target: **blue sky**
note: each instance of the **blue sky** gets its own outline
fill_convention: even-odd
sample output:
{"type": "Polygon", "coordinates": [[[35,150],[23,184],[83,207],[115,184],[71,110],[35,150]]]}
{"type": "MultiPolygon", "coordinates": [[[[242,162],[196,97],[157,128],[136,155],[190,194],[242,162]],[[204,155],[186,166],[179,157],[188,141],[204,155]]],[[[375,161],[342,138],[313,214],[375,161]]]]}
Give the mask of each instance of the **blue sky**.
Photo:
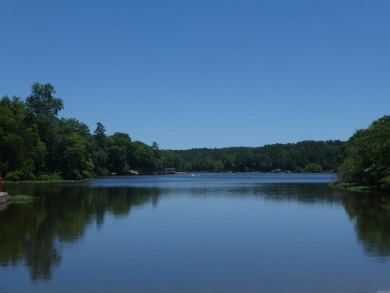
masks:
{"type": "Polygon", "coordinates": [[[155,141],[163,149],[185,149],[201,147],[259,146],[275,143],[292,143],[304,140],[348,139],[357,129],[366,128],[372,121],[390,113],[390,0],[359,1],[329,0],[252,0],[110,0],[0,0],[0,95],[18,96],[24,99],[29,95],[33,82],[52,83],[65,106],[59,117],[76,118],[94,130],[97,122],[103,123],[108,133],[127,132],[132,138],[150,144],[155,141]]]}

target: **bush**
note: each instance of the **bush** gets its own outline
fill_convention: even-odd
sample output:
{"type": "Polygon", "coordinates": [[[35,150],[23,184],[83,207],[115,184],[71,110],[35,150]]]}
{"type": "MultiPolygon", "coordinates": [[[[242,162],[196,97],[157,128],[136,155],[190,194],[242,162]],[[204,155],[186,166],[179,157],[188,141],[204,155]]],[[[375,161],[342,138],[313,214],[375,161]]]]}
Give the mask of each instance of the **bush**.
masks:
{"type": "Polygon", "coordinates": [[[13,171],[6,173],[5,180],[8,181],[18,181],[22,180],[22,172],[20,171],[15,171],[11,172],[13,171]]]}
{"type": "Polygon", "coordinates": [[[307,164],[304,169],[304,172],[318,173],[322,172],[322,168],[320,164],[318,163],[309,163],[311,164],[307,164]]]}
{"type": "Polygon", "coordinates": [[[390,176],[385,176],[387,177],[382,178],[380,182],[381,184],[381,188],[388,190],[390,190],[390,176]]]}
{"type": "Polygon", "coordinates": [[[36,179],[33,173],[25,170],[17,170],[12,172],[8,172],[5,178],[8,181],[33,181],[36,179]]]}
{"type": "Polygon", "coordinates": [[[60,175],[56,174],[43,174],[37,177],[38,182],[39,181],[57,181],[62,180],[62,177],[60,175]]]}

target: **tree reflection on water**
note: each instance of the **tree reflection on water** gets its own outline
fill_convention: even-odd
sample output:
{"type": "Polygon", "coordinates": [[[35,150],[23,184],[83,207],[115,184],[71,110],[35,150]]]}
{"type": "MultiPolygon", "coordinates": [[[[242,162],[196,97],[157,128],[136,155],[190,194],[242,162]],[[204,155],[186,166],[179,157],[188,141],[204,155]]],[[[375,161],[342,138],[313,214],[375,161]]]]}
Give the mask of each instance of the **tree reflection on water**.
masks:
{"type": "Polygon", "coordinates": [[[142,205],[152,201],[155,206],[158,199],[158,191],[153,189],[108,188],[96,189],[91,189],[86,186],[44,186],[40,187],[32,187],[30,193],[41,198],[35,203],[24,205],[9,205],[0,215],[0,265],[4,267],[17,266],[23,263],[29,268],[31,280],[41,279],[46,280],[52,279],[52,269],[61,264],[62,250],[64,244],[71,245],[76,244],[84,235],[87,226],[94,222],[101,228],[106,213],[110,213],[118,217],[125,216],[130,213],[132,206],[142,205]]]}
{"type": "Polygon", "coordinates": [[[355,228],[358,240],[362,244],[364,249],[368,256],[378,257],[381,261],[385,261],[389,259],[390,253],[390,197],[384,194],[358,193],[359,194],[344,193],[342,197],[342,203],[347,213],[351,220],[355,221],[355,228]]]}
{"type": "MultiPolygon", "coordinates": [[[[165,189],[157,188],[128,187],[92,188],[84,184],[74,185],[50,185],[18,187],[18,191],[40,197],[39,201],[25,205],[10,205],[0,213],[0,265],[4,267],[14,267],[25,264],[29,269],[31,280],[48,280],[52,278],[53,268],[60,266],[64,245],[76,245],[79,240],[83,238],[88,225],[96,224],[98,228],[103,226],[106,213],[119,217],[128,216],[131,212],[132,207],[144,205],[150,203],[156,207],[162,195],[167,196],[183,194],[183,189],[169,188],[165,189]]],[[[280,202],[292,201],[302,204],[316,205],[320,204],[343,205],[349,217],[355,224],[357,238],[362,245],[367,255],[377,257],[382,261],[388,260],[390,255],[390,197],[378,194],[351,193],[332,189],[326,184],[302,184],[290,183],[288,184],[264,184],[224,188],[221,192],[209,188],[191,188],[187,191],[191,196],[202,197],[215,196],[252,197],[262,200],[280,202]]],[[[11,186],[9,192],[14,192],[11,186]]]]}

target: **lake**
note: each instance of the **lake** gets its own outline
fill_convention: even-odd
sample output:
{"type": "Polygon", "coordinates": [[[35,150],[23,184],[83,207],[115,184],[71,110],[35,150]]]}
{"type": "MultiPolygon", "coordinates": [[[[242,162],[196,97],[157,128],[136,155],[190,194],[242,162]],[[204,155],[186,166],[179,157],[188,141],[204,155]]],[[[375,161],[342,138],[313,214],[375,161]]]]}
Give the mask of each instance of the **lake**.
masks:
{"type": "Polygon", "coordinates": [[[80,183],[19,185],[2,185],[1,189],[11,194],[28,194],[39,198],[35,203],[23,205],[12,204],[2,208],[0,215],[0,293],[24,292],[157,293],[250,292],[327,293],[390,293],[390,197],[383,194],[352,193],[331,188],[328,183],[335,179],[335,174],[272,174],[264,173],[214,174],[201,173],[154,176],[108,177],[80,183]]]}

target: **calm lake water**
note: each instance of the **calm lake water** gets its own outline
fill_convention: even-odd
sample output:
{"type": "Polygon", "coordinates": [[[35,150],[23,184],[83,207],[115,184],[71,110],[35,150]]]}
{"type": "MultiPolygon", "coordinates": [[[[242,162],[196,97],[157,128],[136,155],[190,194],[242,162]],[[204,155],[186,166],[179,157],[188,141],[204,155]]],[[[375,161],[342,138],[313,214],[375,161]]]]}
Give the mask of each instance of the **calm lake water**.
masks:
{"type": "Polygon", "coordinates": [[[390,293],[390,200],[388,196],[376,194],[356,194],[332,189],[327,183],[335,179],[334,174],[194,174],[103,178],[84,183],[66,184],[1,186],[2,190],[14,194],[30,194],[40,199],[32,204],[3,206],[0,215],[0,293],[29,292],[63,292],[120,293],[178,292],[183,293],[224,292],[282,292],[295,293],[316,292],[390,293]]]}

